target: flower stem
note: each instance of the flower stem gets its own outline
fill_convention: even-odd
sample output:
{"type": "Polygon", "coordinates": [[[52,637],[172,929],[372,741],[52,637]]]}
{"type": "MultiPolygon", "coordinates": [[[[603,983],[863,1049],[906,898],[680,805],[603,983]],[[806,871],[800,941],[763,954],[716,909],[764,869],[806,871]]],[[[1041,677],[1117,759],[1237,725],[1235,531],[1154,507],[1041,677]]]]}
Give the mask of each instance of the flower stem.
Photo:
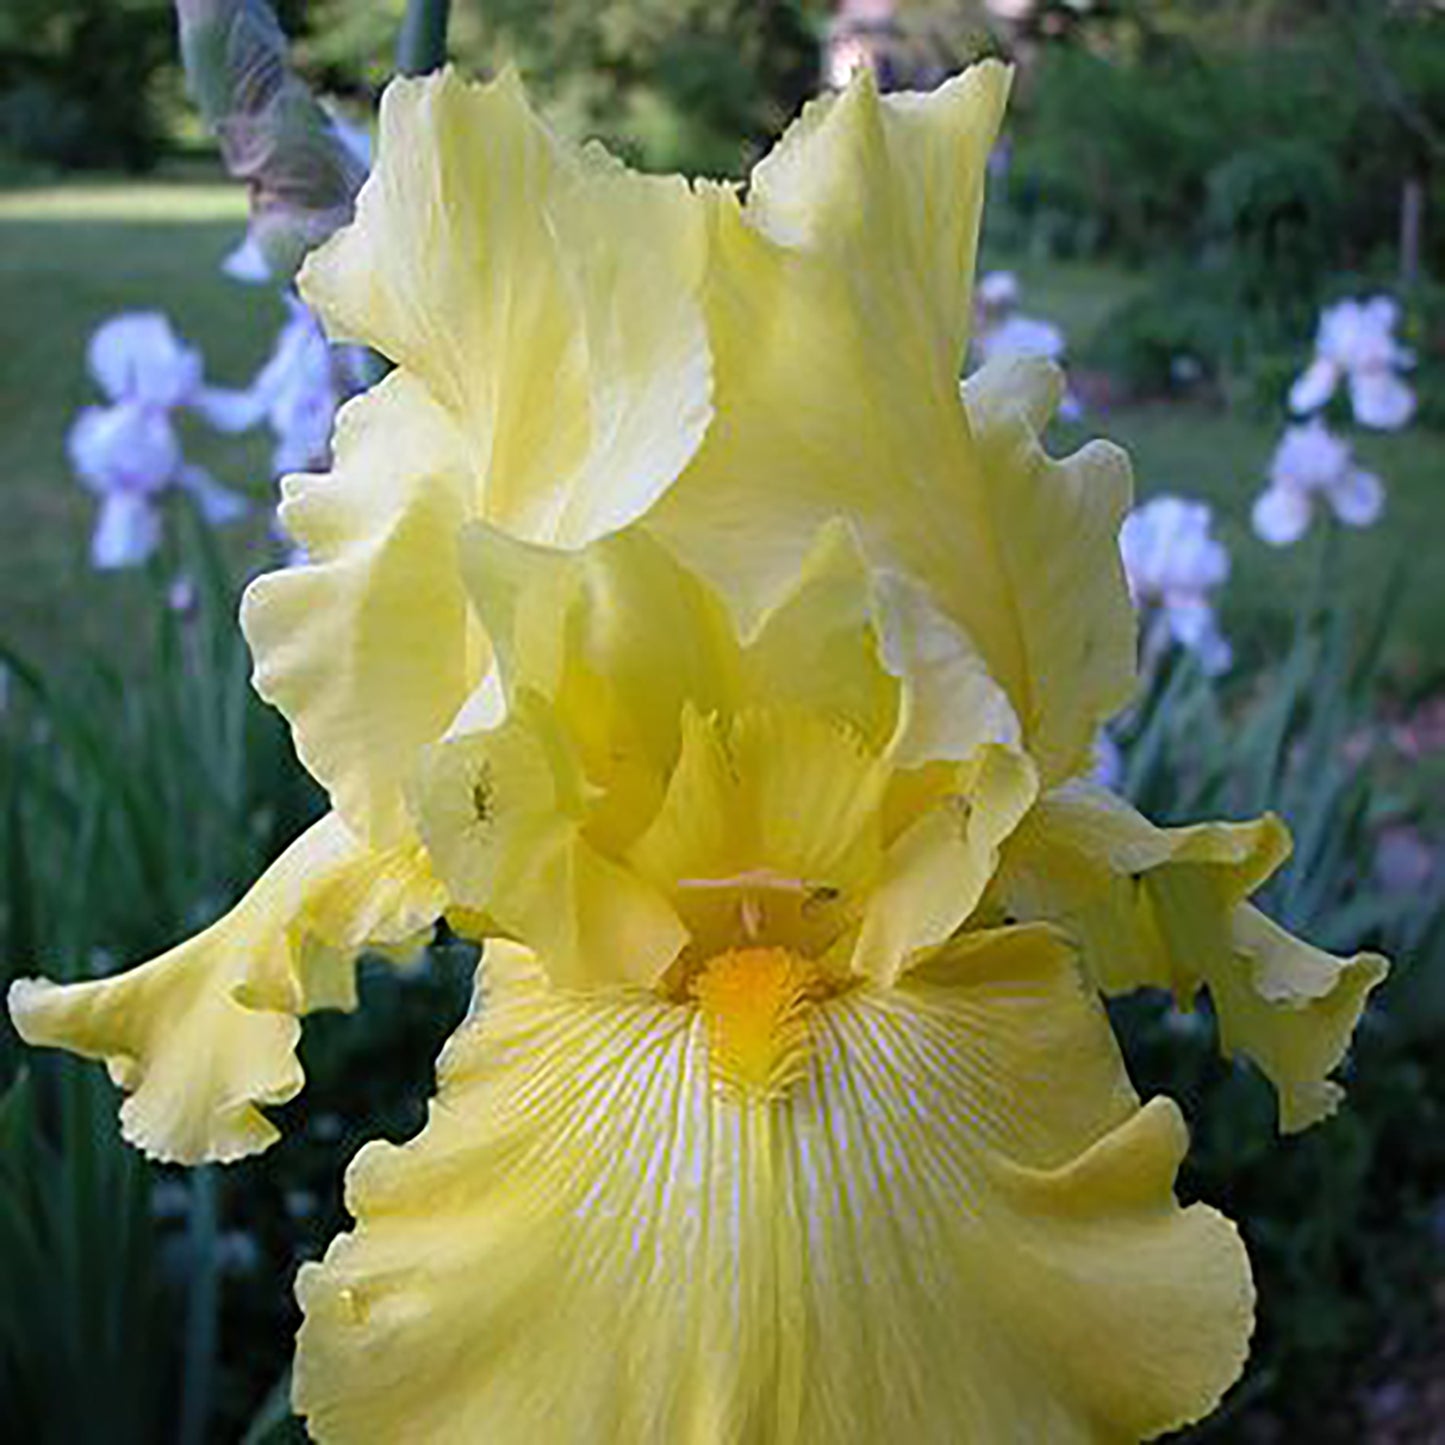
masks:
{"type": "Polygon", "coordinates": [[[217,1337],[219,1294],[217,1237],[217,1184],[214,1166],[200,1166],[191,1173],[191,1206],[188,1237],[189,1277],[179,1439],[180,1445],[202,1445],[209,1436],[217,1337]]]}
{"type": "Polygon", "coordinates": [[[397,45],[397,72],[404,76],[423,75],[438,68],[445,63],[447,34],[450,9],[449,0],[408,0],[397,45]]]}

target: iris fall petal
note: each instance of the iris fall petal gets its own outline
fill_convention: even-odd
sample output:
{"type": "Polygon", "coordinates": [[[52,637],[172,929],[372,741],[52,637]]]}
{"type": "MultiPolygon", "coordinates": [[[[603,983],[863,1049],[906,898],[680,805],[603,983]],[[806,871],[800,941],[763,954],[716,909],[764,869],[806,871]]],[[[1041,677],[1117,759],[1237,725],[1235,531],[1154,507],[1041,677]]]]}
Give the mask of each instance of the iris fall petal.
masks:
{"type": "Polygon", "coordinates": [[[338,953],[348,969],[366,941],[400,942],[442,911],[437,887],[421,857],[379,857],[362,848],[333,814],[295,841],[235,907],[209,928],[159,957],[113,977],[61,985],[25,978],[12,985],[7,1002],[17,1031],[29,1043],[59,1047],[105,1061],[112,1077],[129,1095],[120,1111],[124,1136],[154,1158],[183,1163],[233,1159],[265,1149],[278,1135],[261,1107],[286,1101],[300,1091],[304,1079],[295,1053],[300,1013],[317,1006],[347,1006],[354,998],[349,981],[337,979],[338,953]],[[360,909],[345,906],[360,893],[367,899],[360,909]],[[384,892],[372,891],[381,876],[384,892]]]}
{"type": "Polygon", "coordinates": [[[1145,985],[1169,989],[1186,1008],[1202,988],[1208,990],[1219,1021],[1222,1047],[1251,1057],[1275,1086],[1282,1129],[1301,1130],[1332,1112],[1343,1092],[1325,1076],[1340,1064],[1368,994],[1386,973],[1384,961],[1371,953],[1340,960],[1296,940],[1243,901],[1271,875],[1289,852],[1288,834],[1276,819],[1159,830],[1121,800],[1093,785],[1077,784],[1046,797],[1007,843],[994,898],[1011,916],[1056,920],[1081,941],[1085,968],[1104,991],[1119,994],[1145,985]]]}
{"type": "Polygon", "coordinates": [[[482,970],[484,999],[445,1050],[431,1122],[409,1146],[368,1145],[349,1171],[348,1202],[358,1227],[303,1273],[295,1400],[319,1441],[418,1440],[815,1442],[1039,1439],[1096,1442],[1143,1438],[1207,1413],[1242,1366],[1253,1300],[1244,1250],[1231,1225],[1203,1205],[1180,1210],[1170,1190],[1185,1140],[1177,1110],[1163,1101],[1138,1108],[1099,1010],[1080,987],[1068,951],[1037,929],[968,941],[900,990],[850,992],[814,1011],[808,1072],[781,1101],[740,1101],[713,1086],[698,1011],[645,996],[580,997],[551,990],[523,949],[493,944],[482,970]]]}

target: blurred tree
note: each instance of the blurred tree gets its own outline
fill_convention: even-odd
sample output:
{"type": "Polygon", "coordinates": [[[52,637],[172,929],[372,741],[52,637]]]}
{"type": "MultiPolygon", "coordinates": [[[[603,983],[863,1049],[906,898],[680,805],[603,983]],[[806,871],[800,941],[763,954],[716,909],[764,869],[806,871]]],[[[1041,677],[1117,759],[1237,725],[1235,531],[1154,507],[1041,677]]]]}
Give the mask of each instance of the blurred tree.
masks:
{"type": "Polygon", "coordinates": [[[1023,6],[1005,28],[1005,42],[1024,65],[1010,127],[1016,143],[1009,199],[1052,248],[1113,251],[1137,259],[1171,256],[1236,267],[1243,304],[1276,299],[1301,315],[1312,309],[1330,272],[1351,271],[1390,277],[1401,249],[1419,258],[1416,270],[1445,270],[1440,234],[1426,235],[1419,219],[1445,206],[1445,54],[1438,7],[1420,0],[1322,3],[1316,0],[1101,0],[1088,6],[1043,1],[1023,6]]]}
{"type": "MultiPolygon", "coordinates": [[[[819,41],[831,7],[822,0],[556,0],[542,7],[533,0],[455,0],[448,49],[464,70],[485,74],[514,62],[560,126],[575,134],[598,135],[636,162],[658,169],[681,169],[736,176],[818,87],[819,41]]],[[[359,83],[375,88],[391,71],[403,0],[325,0],[309,9],[310,33],[301,46],[301,64],[338,89],[359,83]]]]}
{"type": "Polygon", "coordinates": [[[175,80],[174,27],[169,0],[7,0],[0,8],[0,149],[22,158],[66,166],[146,168],[156,160],[162,138],[160,95],[167,78],[175,80]]]}

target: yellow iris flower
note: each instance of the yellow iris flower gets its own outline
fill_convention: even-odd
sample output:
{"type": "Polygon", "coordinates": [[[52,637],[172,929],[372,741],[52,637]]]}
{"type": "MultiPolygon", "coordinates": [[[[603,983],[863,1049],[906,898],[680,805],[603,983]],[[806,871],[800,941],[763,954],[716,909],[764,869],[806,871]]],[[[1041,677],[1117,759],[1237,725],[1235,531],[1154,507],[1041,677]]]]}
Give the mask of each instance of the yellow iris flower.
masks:
{"type": "Polygon", "coordinates": [[[1333,959],[1287,936],[1244,901],[1283,857],[1277,821],[1164,830],[1085,782],[1097,726],[1130,697],[1135,640],[1115,536],[1131,489],[1126,459],[1102,442],[1055,462],[1039,446],[1060,382],[1046,362],[996,362],[959,388],[984,169],[1007,91],[1007,70],[985,62],[928,96],[880,97],[868,78],[809,108],[739,194],[631,173],[598,151],[565,148],[531,114],[514,78],[473,86],[450,74],[392,84],[383,103],[379,159],[351,225],[310,258],[300,283],[334,335],[376,346],[397,369],[341,415],[332,474],[289,479],[283,518],[313,560],[254,583],[242,611],[261,691],[290,718],[299,752],[335,805],[222,921],[161,958],[110,980],[15,984],[9,1007],[22,1036],[104,1059],[123,1088],[126,1137],[166,1160],[235,1159],[275,1138],[262,1108],[296,1093],[298,1016],[355,1002],[351,960],[365,944],[409,949],[440,915],[486,943],[473,1010],[443,1054],[431,1121],[410,1145],[369,1145],[347,1175],[354,1229],[304,1272],[295,1401],[322,1440],[1095,1441],[1141,1439],[1205,1415],[1242,1368],[1253,1314],[1247,1259],[1227,1220],[1172,1196],[1186,1131],[1173,1104],[1134,1095],[1096,994],[1153,985],[1212,996],[1225,1048],[1249,1055],[1277,1087],[1283,1128],[1304,1127],[1335,1106],[1334,1070],[1382,961],[1333,959]]]}

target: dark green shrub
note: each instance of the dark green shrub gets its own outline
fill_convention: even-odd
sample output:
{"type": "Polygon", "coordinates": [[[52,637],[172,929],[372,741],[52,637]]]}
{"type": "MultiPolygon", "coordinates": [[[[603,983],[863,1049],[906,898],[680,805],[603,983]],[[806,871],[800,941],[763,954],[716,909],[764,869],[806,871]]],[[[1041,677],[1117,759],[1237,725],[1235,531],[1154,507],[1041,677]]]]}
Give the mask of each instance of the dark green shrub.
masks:
{"type": "Polygon", "coordinates": [[[0,13],[0,146],[22,157],[68,167],[146,169],[157,159],[164,137],[160,101],[167,79],[175,79],[174,21],[168,0],[10,0],[0,13]]]}
{"type": "Polygon", "coordinates": [[[1205,240],[1229,259],[1238,303],[1251,309],[1272,308],[1282,315],[1311,313],[1337,245],[1341,216],[1341,178],[1328,152],[1316,141],[1287,136],[1262,142],[1217,164],[1208,174],[1205,219],[1205,240]]]}
{"type": "MultiPolygon", "coordinates": [[[[498,0],[487,4],[454,4],[448,51],[464,70],[483,75],[515,62],[536,96],[561,125],[574,133],[600,137],[633,161],[647,167],[739,176],[818,87],[819,39],[830,8],[820,0],[793,0],[761,6],[737,0],[709,4],[701,0],[565,0],[541,7],[528,0],[498,0]]],[[[296,49],[302,64],[334,86],[380,85],[391,72],[399,7],[384,0],[327,0],[306,10],[307,29],[296,49]]]]}
{"type": "Polygon", "coordinates": [[[1232,289],[1226,275],[1172,270],[1162,271],[1145,289],[1112,312],[1101,326],[1081,359],[1085,365],[1099,367],[1112,373],[1132,395],[1150,397],[1218,387],[1227,372],[1237,347],[1239,319],[1234,309],[1232,289]]]}
{"type": "MultiPolygon", "coordinates": [[[[1239,302],[1274,329],[1297,328],[1319,302],[1325,278],[1334,271],[1395,269],[1402,193],[1408,181],[1422,187],[1427,217],[1445,208],[1439,136],[1445,133],[1445,50],[1426,27],[1439,21],[1428,6],[1288,6],[1261,17],[1248,46],[1212,7],[1100,7],[1087,26],[1067,27],[1065,41],[1045,41],[1011,116],[1012,164],[1008,184],[1008,206],[1028,223],[1035,243],[1056,254],[1107,252],[1146,264],[1165,256],[1224,267],[1233,273],[1239,302]]],[[[1445,269],[1445,229],[1432,220],[1423,230],[1425,270],[1445,269]]]]}

